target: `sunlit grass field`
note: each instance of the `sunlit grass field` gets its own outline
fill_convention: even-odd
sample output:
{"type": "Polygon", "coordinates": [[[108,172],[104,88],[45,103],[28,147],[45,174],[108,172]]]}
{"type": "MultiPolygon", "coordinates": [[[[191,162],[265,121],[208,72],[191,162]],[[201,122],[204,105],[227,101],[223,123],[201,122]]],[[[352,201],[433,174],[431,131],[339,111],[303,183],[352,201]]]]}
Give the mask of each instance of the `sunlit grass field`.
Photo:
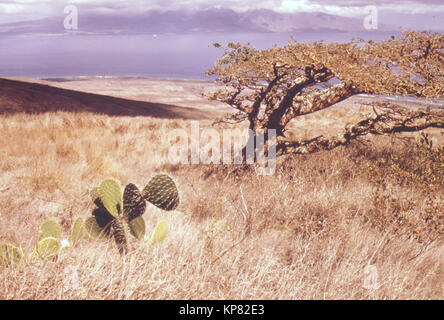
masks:
{"type": "MultiPolygon", "coordinates": [[[[147,243],[130,242],[131,250],[125,257],[120,256],[113,241],[99,243],[84,237],[77,246],[61,253],[56,260],[0,268],[0,299],[444,299],[444,293],[444,155],[442,130],[428,130],[433,148],[421,141],[420,134],[391,137],[376,137],[328,152],[279,158],[274,176],[258,176],[253,168],[233,165],[171,165],[168,160],[169,141],[168,134],[173,128],[189,128],[190,120],[152,118],[145,116],[112,116],[88,112],[78,113],[58,111],[35,114],[18,113],[0,116],[0,242],[23,244],[28,254],[36,244],[39,223],[52,218],[61,224],[64,236],[68,237],[72,223],[76,217],[88,218],[94,207],[88,192],[106,177],[118,178],[124,186],[130,182],[144,186],[155,173],[166,172],[176,179],[180,193],[180,204],[176,211],[165,212],[149,204],[144,217],[149,233],[161,218],[169,223],[168,236],[150,252],[147,243]]],[[[336,120],[357,119],[360,111],[346,111],[339,109],[313,115],[294,124],[295,136],[312,135],[344,126],[336,120]]],[[[201,128],[214,127],[209,119],[200,122],[201,128]]]]}

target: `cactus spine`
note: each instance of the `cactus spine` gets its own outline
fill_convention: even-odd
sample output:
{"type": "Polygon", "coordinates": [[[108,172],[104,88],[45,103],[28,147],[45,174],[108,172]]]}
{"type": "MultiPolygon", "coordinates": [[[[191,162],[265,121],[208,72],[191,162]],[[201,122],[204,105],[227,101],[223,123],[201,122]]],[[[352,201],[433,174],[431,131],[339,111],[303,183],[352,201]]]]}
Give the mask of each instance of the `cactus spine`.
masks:
{"type": "Polygon", "coordinates": [[[142,196],[149,202],[163,210],[170,211],[176,209],[179,204],[179,197],[178,190],[174,181],[169,175],[165,174],[159,174],[152,178],[142,192],[142,196]]]}

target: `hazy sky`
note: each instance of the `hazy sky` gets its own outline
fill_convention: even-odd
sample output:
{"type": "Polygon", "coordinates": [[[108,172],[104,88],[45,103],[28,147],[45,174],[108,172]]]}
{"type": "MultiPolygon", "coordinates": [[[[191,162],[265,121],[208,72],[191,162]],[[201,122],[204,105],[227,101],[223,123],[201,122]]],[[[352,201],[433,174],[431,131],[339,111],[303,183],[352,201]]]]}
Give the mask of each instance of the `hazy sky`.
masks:
{"type": "Polygon", "coordinates": [[[185,8],[190,10],[222,7],[240,11],[251,9],[270,9],[282,12],[307,11],[318,11],[347,16],[361,16],[365,14],[365,6],[375,5],[380,10],[381,18],[408,21],[416,16],[418,21],[425,23],[441,23],[444,13],[444,0],[376,0],[371,1],[367,0],[180,0],[129,0],[125,1],[115,0],[74,0],[70,1],[56,0],[0,0],[0,23],[43,18],[63,14],[63,8],[68,4],[78,5],[79,12],[106,12],[113,13],[138,12],[151,9],[163,9],[168,10],[172,9],[185,8]],[[438,20],[433,22],[433,17],[438,20]]]}

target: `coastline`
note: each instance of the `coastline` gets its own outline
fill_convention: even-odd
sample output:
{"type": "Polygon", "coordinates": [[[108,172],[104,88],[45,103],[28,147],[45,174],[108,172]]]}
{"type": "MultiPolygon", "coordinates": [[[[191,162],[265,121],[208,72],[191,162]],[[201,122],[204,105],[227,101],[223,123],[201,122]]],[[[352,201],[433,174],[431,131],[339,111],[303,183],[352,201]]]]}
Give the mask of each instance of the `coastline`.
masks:
{"type": "MultiPolygon", "coordinates": [[[[38,80],[53,82],[87,81],[97,79],[109,79],[132,80],[144,80],[160,82],[171,83],[186,83],[190,84],[194,83],[199,84],[206,84],[210,85],[214,84],[214,80],[191,79],[185,78],[163,78],[144,76],[104,76],[98,75],[96,76],[75,76],[71,77],[51,78],[38,78],[38,80]]],[[[430,105],[432,106],[436,106],[439,108],[444,108],[444,99],[442,102],[426,101],[412,97],[408,96],[401,96],[397,95],[393,96],[387,96],[367,94],[359,94],[355,97],[360,97],[368,99],[383,99],[393,101],[397,103],[403,103],[411,106],[420,104],[426,107],[430,105]]]]}
{"type": "Polygon", "coordinates": [[[55,77],[47,77],[37,78],[27,77],[25,78],[53,82],[58,82],[81,81],[85,81],[97,79],[113,79],[132,80],[130,79],[137,80],[146,80],[167,82],[171,82],[202,83],[213,83],[213,80],[209,80],[186,78],[161,77],[147,76],[131,76],[133,75],[125,76],[107,76],[98,75],[94,76],[77,76],[55,77]]]}
{"type": "MultiPolygon", "coordinates": [[[[209,100],[202,95],[221,87],[212,80],[179,79],[132,76],[82,76],[47,78],[11,77],[3,77],[6,79],[29,83],[34,83],[59,88],[132,100],[145,102],[171,104],[182,107],[207,110],[212,113],[217,117],[235,110],[226,104],[209,100]]],[[[331,107],[332,108],[359,108],[374,102],[384,102],[395,103],[405,107],[418,108],[444,108],[444,102],[424,101],[410,97],[394,96],[380,96],[364,94],[360,94],[351,97],[331,107]]]]}

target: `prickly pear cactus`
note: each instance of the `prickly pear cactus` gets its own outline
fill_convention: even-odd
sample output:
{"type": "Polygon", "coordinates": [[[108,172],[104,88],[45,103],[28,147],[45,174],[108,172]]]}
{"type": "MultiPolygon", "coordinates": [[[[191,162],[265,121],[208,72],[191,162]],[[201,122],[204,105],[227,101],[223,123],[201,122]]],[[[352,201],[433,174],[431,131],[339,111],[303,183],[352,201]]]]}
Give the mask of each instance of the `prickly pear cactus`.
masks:
{"type": "Polygon", "coordinates": [[[85,232],[92,238],[96,240],[103,240],[113,237],[120,253],[123,254],[128,251],[128,235],[130,233],[138,239],[144,236],[145,226],[142,216],[146,208],[146,204],[135,184],[127,184],[123,193],[119,182],[114,179],[106,179],[101,183],[100,187],[93,188],[91,191],[91,198],[97,207],[92,212],[93,216],[88,218],[85,223],[85,232]]]}
{"type": "MultiPolygon", "coordinates": [[[[99,241],[103,241],[112,236],[111,223],[116,217],[114,216],[107,210],[101,197],[101,188],[103,185],[106,189],[107,184],[116,186],[115,185],[116,182],[120,188],[120,183],[113,179],[108,179],[101,183],[101,187],[96,187],[92,189],[90,193],[92,201],[96,204],[97,208],[93,209],[92,216],[85,220],[85,231],[89,237],[95,240],[99,241]],[[112,182],[109,180],[113,180],[112,182]]],[[[122,193],[121,191],[117,191],[116,194],[122,193]]],[[[119,203],[119,199],[115,203],[119,203]]]]}
{"type": "Polygon", "coordinates": [[[110,235],[111,233],[111,223],[115,218],[104,208],[97,208],[93,210],[92,214],[100,228],[104,230],[103,231],[106,235],[110,235]]]}
{"type": "Polygon", "coordinates": [[[152,245],[158,243],[162,242],[166,236],[168,228],[167,223],[166,221],[162,220],[158,222],[155,228],[152,233],[150,241],[152,245]]]}
{"type": "Polygon", "coordinates": [[[178,190],[174,181],[169,175],[165,174],[159,174],[152,178],[149,182],[144,189],[142,193],[143,198],[161,209],[169,211],[176,209],[179,204],[179,195],[178,190]]]}
{"type": "Polygon", "coordinates": [[[90,192],[91,200],[99,206],[100,205],[96,203],[96,201],[100,201],[100,203],[103,207],[103,204],[101,204],[100,197],[100,187],[94,187],[90,192]]]}
{"type": "Polygon", "coordinates": [[[46,237],[38,242],[37,246],[37,250],[36,250],[40,258],[44,260],[52,260],[56,258],[61,248],[60,240],[56,238],[52,237],[46,237]]]}
{"type": "Polygon", "coordinates": [[[146,203],[142,196],[138,187],[134,184],[130,183],[125,188],[123,196],[123,203],[124,211],[123,209],[124,215],[128,221],[131,221],[138,217],[142,216],[146,209],[146,203]]]}
{"type": "Polygon", "coordinates": [[[108,229],[105,229],[99,224],[94,216],[91,216],[85,220],[85,231],[89,237],[97,241],[103,241],[107,240],[107,237],[109,237],[110,231],[110,225],[108,229]]]}
{"type": "Polygon", "coordinates": [[[104,206],[113,216],[117,218],[121,213],[122,208],[123,204],[123,200],[122,189],[120,183],[115,179],[105,179],[101,184],[99,190],[100,199],[104,206]]]}
{"type": "MultiPolygon", "coordinates": [[[[96,240],[104,240],[113,237],[121,254],[128,252],[128,235],[131,234],[140,241],[145,238],[146,227],[144,219],[142,217],[146,209],[146,200],[150,202],[154,205],[164,210],[172,210],[176,209],[179,203],[179,194],[175,183],[171,177],[165,174],[161,174],[152,178],[141,193],[139,189],[134,183],[129,183],[125,188],[123,192],[119,181],[110,178],[103,181],[100,186],[92,189],[90,193],[92,200],[97,207],[92,212],[93,216],[88,218],[85,222],[85,232],[92,238],[96,240]]],[[[160,221],[151,238],[153,244],[163,240],[167,231],[167,226],[165,221],[160,221]]]]}
{"type": "Polygon", "coordinates": [[[128,239],[127,241],[128,229],[127,225],[123,219],[122,219],[116,218],[118,219],[114,219],[112,223],[111,223],[113,231],[113,236],[118,249],[120,254],[122,255],[127,253],[128,251],[128,239]]]}
{"type": "Polygon", "coordinates": [[[75,246],[83,236],[85,231],[85,228],[83,219],[79,217],[74,222],[72,226],[71,233],[69,241],[71,246],[75,246]]]}
{"type": "Polygon", "coordinates": [[[53,220],[47,220],[40,225],[38,236],[39,241],[43,239],[48,237],[52,237],[58,239],[60,242],[61,238],[61,228],[57,222],[53,220]]]}
{"type": "Polygon", "coordinates": [[[130,233],[136,238],[140,241],[144,239],[146,228],[145,220],[140,216],[130,221],[129,224],[130,233]]]}

